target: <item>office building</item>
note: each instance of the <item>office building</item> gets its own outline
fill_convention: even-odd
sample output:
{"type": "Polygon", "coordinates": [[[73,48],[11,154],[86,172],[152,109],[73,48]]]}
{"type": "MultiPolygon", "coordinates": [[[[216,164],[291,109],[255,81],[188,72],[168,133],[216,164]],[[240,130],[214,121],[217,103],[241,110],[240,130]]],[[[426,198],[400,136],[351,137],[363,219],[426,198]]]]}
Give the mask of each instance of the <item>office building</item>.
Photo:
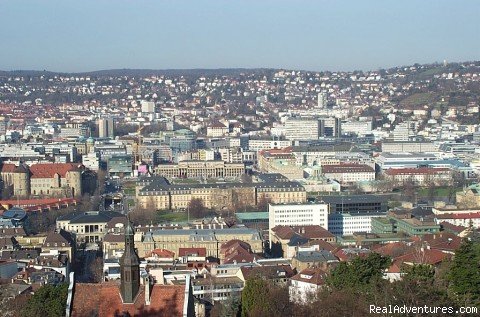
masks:
{"type": "Polygon", "coordinates": [[[100,138],[114,138],[115,134],[114,129],[114,122],[113,118],[101,118],[97,120],[98,130],[98,134],[100,138]]]}

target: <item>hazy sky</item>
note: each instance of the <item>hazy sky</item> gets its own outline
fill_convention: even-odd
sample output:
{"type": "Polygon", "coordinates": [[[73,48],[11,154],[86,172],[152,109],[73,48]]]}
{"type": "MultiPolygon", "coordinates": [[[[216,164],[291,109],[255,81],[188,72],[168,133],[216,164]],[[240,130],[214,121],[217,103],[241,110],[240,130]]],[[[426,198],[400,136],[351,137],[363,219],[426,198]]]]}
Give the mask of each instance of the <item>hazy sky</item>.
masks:
{"type": "Polygon", "coordinates": [[[266,67],[317,70],[341,70],[370,69],[428,62],[480,60],[480,0],[446,0],[309,0],[224,0],[220,1],[184,0],[160,1],[148,0],[57,0],[26,1],[22,0],[0,0],[0,70],[25,69],[64,71],[85,71],[118,68],[201,68],[266,67]]]}

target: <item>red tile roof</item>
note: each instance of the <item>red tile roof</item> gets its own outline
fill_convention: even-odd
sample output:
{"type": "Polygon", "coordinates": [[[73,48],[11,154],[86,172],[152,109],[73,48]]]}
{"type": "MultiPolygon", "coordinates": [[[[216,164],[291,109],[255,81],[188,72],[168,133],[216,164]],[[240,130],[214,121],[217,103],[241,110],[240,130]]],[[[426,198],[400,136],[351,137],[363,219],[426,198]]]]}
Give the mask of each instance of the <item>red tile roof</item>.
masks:
{"type": "Polygon", "coordinates": [[[425,264],[434,265],[438,264],[444,260],[451,257],[451,256],[439,250],[429,249],[421,249],[398,257],[394,259],[394,263],[400,264],[399,267],[401,266],[401,263],[414,264],[425,264]]]}
{"type": "Polygon", "coordinates": [[[175,254],[175,253],[169,250],[163,249],[155,249],[151,251],[146,253],[145,257],[147,258],[151,257],[162,258],[174,258],[175,254]]]}
{"type": "Polygon", "coordinates": [[[327,165],[322,166],[322,173],[354,173],[375,172],[374,168],[371,167],[365,164],[352,164],[351,163],[347,164],[327,165]]]}
{"type": "Polygon", "coordinates": [[[144,286],[141,286],[139,293],[136,298],[135,303],[131,304],[123,304],[118,283],[101,283],[97,284],[81,283],[76,283],[74,288],[72,308],[72,317],[83,317],[96,316],[101,317],[122,316],[124,312],[128,312],[130,316],[183,316],[184,294],[185,286],[181,285],[162,285],[156,284],[152,287],[150,300],[152,304],[145,306],[145,294],[144,286]]]}
{"type": "Polygon", "coordinates": [[[291,279],[308,283],[316,285],[321,285],[325,284],[325,281],[327,274],[326,272],[319,268],[312,267],[303,270],[299,273],[292,277],[291,279]]]}
{"type": "Polygon", "coordinates": [[[30,166],[31,178],[52,178],[55,174],[59,174],[61,178],[64,178],[67,172],[71,171],[78,170],[80,164],[76,163],[53,163],[49,164],[35,164],[30,166]]]}
{"type": "Polygon", "coordinates": [[[206,257],[206,248],[179,248],[179,257],[186,256],[190,256],[194,255],[200,257],[206,257]]]}
{"type": "Polygon", "coordinates": [[[480,218],[480,212],[475,212],[477,213],[451,213],[439,214],[435,216],[436,218],[441,219],[473,219],[480,218]]]}
{"type": "Polygon", "coordinates": [[[5,163],[0,165],[0,173],[13,173],[15,171],[16,167],[16,165],[14,164],[5,163]]]}
{"type": "Polygon", "coordinates": [[[413,251],[413,247],[407,245],[406,243],[402,242],[395,242],[393,243],[389,243],[384,245],[380,245],[373,247],[372,246],[372,251],[379,254],[393,258],[409,253],[413,251]]]}

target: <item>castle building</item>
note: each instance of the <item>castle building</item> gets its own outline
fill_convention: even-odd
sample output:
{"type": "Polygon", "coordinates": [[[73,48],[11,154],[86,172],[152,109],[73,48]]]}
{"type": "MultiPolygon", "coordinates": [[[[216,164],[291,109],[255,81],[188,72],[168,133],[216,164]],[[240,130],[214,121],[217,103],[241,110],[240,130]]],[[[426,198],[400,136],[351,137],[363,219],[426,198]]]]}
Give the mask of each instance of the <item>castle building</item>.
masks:
{"type": "Polygon", "coordinates": [[[39,164],[34,164],[30,166],[23,164],[17,166],[14,164],[0,164],[0,190],[4,199],[11,196],[22,197],[36,196],[43,197],[78,197],[82,195],[82,167],[75,163],[43,163],[39,164]]]}

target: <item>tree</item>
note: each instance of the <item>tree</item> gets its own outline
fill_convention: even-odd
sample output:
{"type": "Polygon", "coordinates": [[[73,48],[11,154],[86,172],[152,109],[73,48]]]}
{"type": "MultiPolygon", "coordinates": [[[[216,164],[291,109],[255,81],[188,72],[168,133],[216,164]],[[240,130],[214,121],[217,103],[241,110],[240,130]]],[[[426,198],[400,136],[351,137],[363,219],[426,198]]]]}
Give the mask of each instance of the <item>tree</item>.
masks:
{"type": "Polygon", "coordinates": [[[357,257],[350,262],[341,262],[332,270],[330,275],[327,279],[327,284],[336,289],[354,288],[361,289],[369,285],[382,278],[385,270],[390,264],[390,258],[381,255],[377,253],[372,252],[365,258],[357,257]]]}
{"type": "Polygon", "coordinates": [[[248,317],[291,316],[291,307],[289,300],[288,289],[285,287],[273,284],[273,282],[257,277],[247,279],[244,290],[242,292],[242,300],[241,317],[248,317]]]}
{"type": "Polygon", "coordinates": [[[21,314],[23,317],[40,316],[57,317],[64,316],[66,305],[68,290],[68,284],[64,283],[59,285],[45,285],[38,289],[32,297],[28,301],[24,307],[21,314]]]}
{"type": "Polygon", "coordinates": [[[191,199],[188,205],[188,211],[193,218],[202,218],[206,216],[207,212],[202,199],[200,198],[195,198],[191,199]]]}
{"type": "Polygon", "coordinates": [[[257,205],[257,209],[260,211],[268,211],[268,206],[270,202],[271,204],[271,199],[267,197],[263,196],[261,196],[259,200],[257,205]]]}
{"type": "Polygon", "coordinates": [[[460,303],[480,304],[480,245],[468,240],[464,240],[460,248],[456,250],[454,258],[448,275],[449,285],[449,290],[456,296],[460,303]]]}

